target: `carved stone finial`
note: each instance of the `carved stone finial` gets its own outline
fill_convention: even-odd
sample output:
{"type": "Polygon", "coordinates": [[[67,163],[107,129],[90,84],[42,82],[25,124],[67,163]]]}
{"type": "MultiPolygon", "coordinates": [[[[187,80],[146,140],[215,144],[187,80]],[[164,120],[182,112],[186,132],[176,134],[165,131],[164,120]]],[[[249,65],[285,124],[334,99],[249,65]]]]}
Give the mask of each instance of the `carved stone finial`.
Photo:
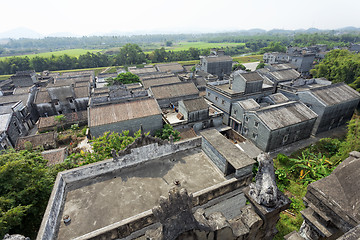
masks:
{"type": "Polygon", "coordinates": [[[112,149],[111,152],[111,154],[114,159],[117,158],[118,155],[117,154],[115,149],[112,149]]]}
{"type": "Polygon", "coordinates": [[[142,124],[140,126],[141,137],[144,138],[145,136],[145,135],[142,124]]]}
{"type": "Polygon", "coordinates": [[[253,183],[250,184],[250,188],[249,195],[259,204],[269,208],[274,208],[278,205],[280,200],[280,196],[278,196],[278,189],[276,184],[276,180],[274,168],[272,159],[270,157],[267,153],[261,153],[257,158],[259,165],[258,172],[255,178],[255,184],[253,183]]]}
{"type": "Polygon", "coordinates": [[[169,138],[171,144],[175,143],[174,142],[174,138],[173,135],[170,135],[169,138]]]}
{"type": "Polygon", "coordinates": [[[201,230],[210,230],[210,227],[201,223],[196,220],[192,212],[192,194],[189,195],[185,188],[173,187],[169,192],[168,197],[161,197],[160,200],[159,206],[154,207],[152,210],[155,217],[162,225],[155,233],[156,236],[148,237],[148,239],[167,240],[173,240],[177,238],[181,233],[194,229],[201,230]]]}

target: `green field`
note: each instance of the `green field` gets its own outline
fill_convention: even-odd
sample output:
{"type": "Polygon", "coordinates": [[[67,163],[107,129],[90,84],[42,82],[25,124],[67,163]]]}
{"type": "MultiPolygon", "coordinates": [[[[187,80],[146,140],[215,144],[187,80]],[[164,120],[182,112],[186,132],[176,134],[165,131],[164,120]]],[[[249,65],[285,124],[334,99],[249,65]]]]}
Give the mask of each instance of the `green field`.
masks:
{"type": "Polygon", "coordinates": [[[246,44],[244,43],[216,43],[198,42],[178,42],[180,43],[175,43],[173,46],[169,47],[165,47],[166,50],[179,51],[183,50],[187,50],[191,47],[193,48],[204,49],[211,48],[215,48],[228,47],[226,46],[232,47],[239,46],[243,46],[246,44]]]}
{"type": "Polygon", "coordinates": [[[263,55],[250,55],[246,56],[234,57],[233,58],[234,61],[238,61],[240,63],[257,62],[259,62],[263,60],[263,55]]]}
{"type": "MultiPolygon", "coordinates": [[[[66,54],[73,57],[77,57],[80,55],[85,54],[88,52],[99,52],[103,50],[96,49],[96,50],[78,49],[70,49],[68,50],[57,51],[51,52],[47,52],[34,54],[30,54],[15,56],[18,57],[23,57],[28,56],[26,57],[32,58],[36,56],[43,57],[51,57],[52,55],[57,56],[63,55],[66,54]]],[[[2,60],[6,58],[11,58],[9,57],[0,57],[0,60],[2,60]]]]}

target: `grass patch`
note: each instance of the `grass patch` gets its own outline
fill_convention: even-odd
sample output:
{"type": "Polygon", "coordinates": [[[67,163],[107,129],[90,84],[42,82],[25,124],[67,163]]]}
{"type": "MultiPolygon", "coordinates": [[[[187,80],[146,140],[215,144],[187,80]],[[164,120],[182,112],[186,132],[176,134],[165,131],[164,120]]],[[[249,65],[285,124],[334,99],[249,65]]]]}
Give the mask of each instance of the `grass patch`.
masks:
{"type": "Polygon", "coordinates": [[[250,55],[248,56],[243,56],[237,57],[233,57],[233,60],[238,62],[241,63],[255,62],[259,62],[263,60],[263,55],[250,55]]]}
{"type": "MultiPolygon", "coordinates": [[[[14,57],[29,57],[30,59],[36,57],[34,56],[45,57],[47,58],[52,56],[52,55],[56,56],[60,56],[66,54],[72,57],[79,57],[79,56],[87,53],[88,52],[94,53],[99,52],[104,50],[96,49],[97,50],[90,49],[92,50],[84,49],[70,49],[66,50],[50,52],[39,53],[20,55],[14,57]]],[[[0,60],[4,60],[4,59],[13,57],[14,56],[9,56],[7,57],[0,57],[0,60]]]]}
{"type": "Polygon", "coordinates": [[[12,75],[0,75],[0,81],[6,80],[10,78],[12,75]]]}

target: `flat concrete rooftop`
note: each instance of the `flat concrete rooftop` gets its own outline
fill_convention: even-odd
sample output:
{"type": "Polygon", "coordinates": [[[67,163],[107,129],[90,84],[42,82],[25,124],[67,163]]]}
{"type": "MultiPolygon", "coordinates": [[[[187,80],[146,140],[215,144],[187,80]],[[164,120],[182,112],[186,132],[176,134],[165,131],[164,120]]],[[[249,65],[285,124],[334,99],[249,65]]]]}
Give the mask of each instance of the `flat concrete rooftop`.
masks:
{"type": "Polygon", "coordinates": [[[151,209],[159,203],[160,196],[166,196],[169,190],[174,184],[174,180],[179,180],[182,187],[193,193],[225,181],[226,179],[216,166],[214,166],[206,154],[198,147],[160,158],[132,167],[123,169],[120,173],[114,173],[111,177],[107,176],[107,179],[98,178],[93,183],[68,192],[65,200],[62,216],[67,215],[71,216],[71,223],[67,226],[61,221],[57,239],[72,239],[78,237],[95,230],[151,209]]]}

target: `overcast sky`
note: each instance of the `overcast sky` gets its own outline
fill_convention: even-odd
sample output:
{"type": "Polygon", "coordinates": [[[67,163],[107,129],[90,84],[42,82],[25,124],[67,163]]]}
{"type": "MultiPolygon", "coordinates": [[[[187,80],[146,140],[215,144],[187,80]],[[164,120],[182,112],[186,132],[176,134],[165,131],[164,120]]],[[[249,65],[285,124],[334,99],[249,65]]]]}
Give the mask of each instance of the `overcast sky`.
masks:
{"type": "Polygon", "coordinates": [[[245,30],[255,28],[261,28],[266,30],[275,29],[291,29],[309,28],[334,29],[349,26],[360,27],[360,0],[354,0],[241,0],[222,0],[218,1],[210,0],[102,0],[95,1],[91,0],[1,0],[0,7],[1,11],[0,18],[0,32],[4,32],[15,28],[22,27],[28,28],[45,35],[60,32],[69,32],[79,35],[91,35],[115,31],[122,32],[141,32],[148,33],[173,32],[177,33],[186,32],[219,32],[235,30],[245,30]]]}

